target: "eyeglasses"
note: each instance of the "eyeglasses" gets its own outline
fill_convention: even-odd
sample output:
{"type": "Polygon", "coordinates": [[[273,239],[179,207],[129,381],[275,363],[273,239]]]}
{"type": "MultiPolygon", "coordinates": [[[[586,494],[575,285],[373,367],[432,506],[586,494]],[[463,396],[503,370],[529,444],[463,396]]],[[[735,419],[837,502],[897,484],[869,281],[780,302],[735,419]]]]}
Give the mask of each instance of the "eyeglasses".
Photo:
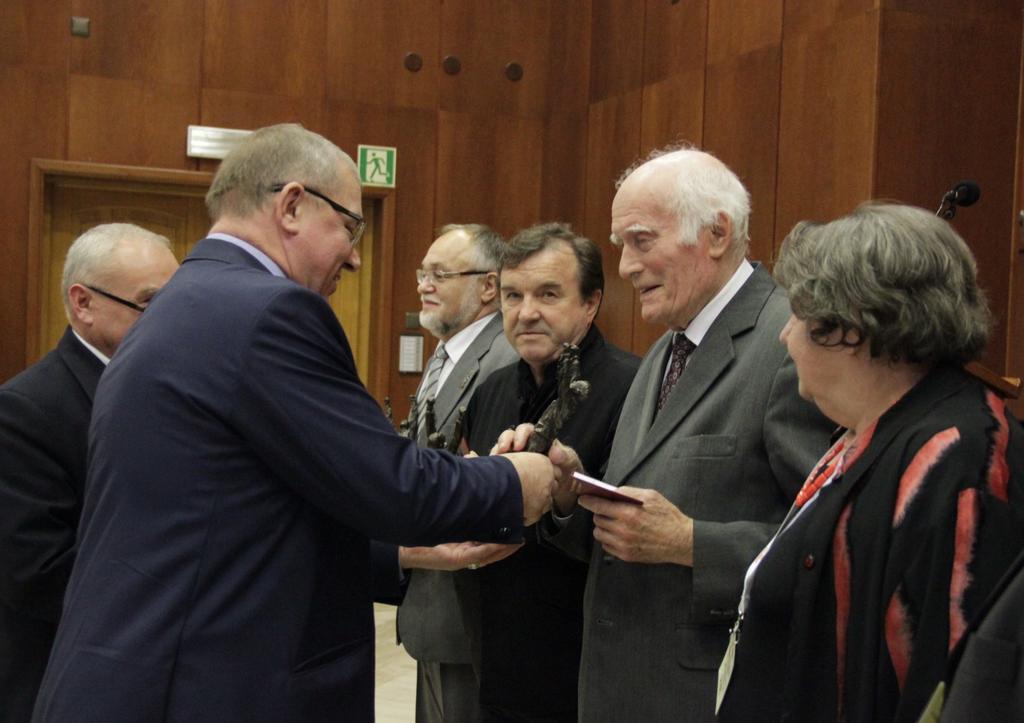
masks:
{"type": "Polygon", "coordinates": [[[452,271],[417,269],[415,273],[418,284],[422,284],[429,279],[431,285],[440,285],[452,278],[471,275],[479,275],[491,273],[490,271],[484,270],[452,271]]]}
{"type": "Polygon", "coordinates": [[[140,313],[144,312],[147,307],[140,305],[111,293],[100,288],[86,284],[82,284],[86,288],[107,298],[117,303],[139,312],[140,313]]]}
{"type": "MultiPolygon", "coordinates": [[[[364,217],[351,211],[320,192],[309,187],[303,186],[305,191],[327,203],[333,210],[340,214],[347,216],[356,222],[355,229],[349,229],[351,244],[354,246],[358,244],[365,230],[366,225],[366,221],[364,217]]],[[[279,192],[284,188],[286,184],[275,184],[269,190],[275,193],[279,192]]]]}

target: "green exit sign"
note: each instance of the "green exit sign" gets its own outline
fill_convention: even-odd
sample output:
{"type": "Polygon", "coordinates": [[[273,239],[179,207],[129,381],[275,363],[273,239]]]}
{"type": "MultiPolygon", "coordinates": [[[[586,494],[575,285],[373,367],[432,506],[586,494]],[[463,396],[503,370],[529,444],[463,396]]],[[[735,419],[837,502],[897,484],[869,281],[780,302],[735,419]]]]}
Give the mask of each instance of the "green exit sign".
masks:
{"type": "Polygon", "coordinates": [[[395,187],[397,149],[393,147],[387,147],[363,145],[358,145],[358,163],[361,182],[366,186],[395,187]]]}

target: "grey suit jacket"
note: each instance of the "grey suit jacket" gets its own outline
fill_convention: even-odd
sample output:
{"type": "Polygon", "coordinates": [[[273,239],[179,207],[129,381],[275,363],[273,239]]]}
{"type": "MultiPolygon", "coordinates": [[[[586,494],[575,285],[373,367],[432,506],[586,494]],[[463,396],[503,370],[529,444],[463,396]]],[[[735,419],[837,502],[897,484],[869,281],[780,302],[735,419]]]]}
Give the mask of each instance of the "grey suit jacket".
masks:
{"type": "MultiPolygon", "coordinates": [[[[398,611],[398,628],[400,640],[413,658],[420,661],[452,663],[471,663],[469,641],[463,625],[452,573],[440,571],[416,570],[412,573],[404,599],[398,611]]],[[[484,327],[457,362],[435,399],[436,428],[447,436],[452,432],[459,407],[467,405],[476,387],[494,371],[517,361],[519,357],[503,333],[501,314],[496,314],[484,327]]],[[[426,445],[425,433],[420,429],[418,443],[426,445]]]]}
{"type": "Polygon", "coordinates": [[[560,532],[548,525],[551,540],[571,553],[591,560],[584,605],[584,637],[580,676],[580,720],[591,721],[654,720],[695,721],[713,720],[716,671],[725,650],[729,626],[735,617],[745,569],[783,518],[812,465],[826,448],[832,426],[808,403],[798,397],[795,370],[778,336],[790,313],[788,301],[765,270],[759,267],[717,318],[691,357],[679,383],[656,418],[655,410],[672,334],[660,338],[646,355],[625,400],[606,475],[608,483],[656,489],[694,520],[694,566],[627,563],[607,555],[593,542],[591,515],[580,509],[560,532]]]}

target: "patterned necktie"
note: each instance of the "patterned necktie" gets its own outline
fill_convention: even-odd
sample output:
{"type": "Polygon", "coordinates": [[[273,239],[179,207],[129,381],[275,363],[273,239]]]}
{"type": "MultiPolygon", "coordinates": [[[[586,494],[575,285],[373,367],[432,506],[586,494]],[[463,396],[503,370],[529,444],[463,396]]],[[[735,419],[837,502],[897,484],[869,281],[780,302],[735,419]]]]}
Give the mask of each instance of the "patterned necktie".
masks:
{"type": "Polygon", "coordinates": [[[426,427],[425,425],[427,409],[427,400],[435,397],[441,372],[448,355],[443,344],[439,344],[428,366],[424,383],[421,387],[417,399],[418,414],[417,429],[417,436],[421,436],[426,427]]]}
{"type": "Polygon", "coordinates": [[[688,358],[696,347],[682,332],[676,332],[673,337],[668,369],[662,384],[657,403],[657,410],[660,411],[666,402],[671,392],[677,383],[685,367],[688,358]]]}

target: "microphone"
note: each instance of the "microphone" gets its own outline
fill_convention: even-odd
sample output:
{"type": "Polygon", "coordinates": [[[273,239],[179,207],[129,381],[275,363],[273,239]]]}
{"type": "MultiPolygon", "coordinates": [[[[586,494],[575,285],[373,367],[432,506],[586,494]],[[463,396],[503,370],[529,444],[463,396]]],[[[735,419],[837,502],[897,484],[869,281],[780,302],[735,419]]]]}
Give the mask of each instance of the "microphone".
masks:
{"type": "Polygon", "coordinates": [[[960,181],[943,196],[940,206],[936,214],[948,220],[955,216],[957,206],[966,207],[972,205],[980,199],[980,187],[975,181],[966,179],[960,181]]]}

